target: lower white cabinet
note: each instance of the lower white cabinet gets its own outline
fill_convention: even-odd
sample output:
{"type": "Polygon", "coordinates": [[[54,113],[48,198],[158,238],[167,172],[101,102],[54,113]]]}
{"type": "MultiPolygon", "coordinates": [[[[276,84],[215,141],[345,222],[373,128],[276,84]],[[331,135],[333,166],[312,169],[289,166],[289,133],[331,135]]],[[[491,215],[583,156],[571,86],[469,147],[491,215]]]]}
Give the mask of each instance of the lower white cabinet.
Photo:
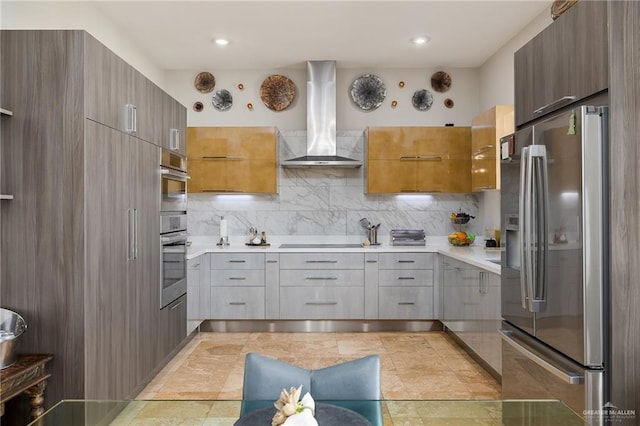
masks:
{"type": "Polygon", "coordinates": [[[501,343],[498,329],[500,322],[500,276],[465,263],[445,257],[442,262],[443,268],[443,296],[442,323],[497,372],[501,375],[501,343]]]}
{"type": "Polygon", "coordinates": [[[187,334],[192,331],[204,320],[209,319],[210,315],[210,287],[209,280],[210,258],[210,254],[203,254],[187,261],[187,334]]]}
{"type": "Polygon", "coordinates": [[[265,319],[265,253],[211,253],[210,286],[210,319],[230,320],[265,319]]]}
{"type": "Polygon", "coordinates": [[[386,320],[425,320],[434,319],[434,254],[428,253],[380,253],[379,258],[378,283],[378,318],[386,320]]]}
{"type": "Polygon", "coordinates": [[[333,286],[296,286],[286,287],[280,286],[280,319],[362,319],[364,315],[364,286],[347,286],[343,287],[333,286]]]}
{"type": "Polygon", "coordinates": [[[265,319],[265,291],[264,286],[259,287],[251,286],[239,286],[235,287],[227,286],[211,286],[211,319],[227,319],[231,320],[242,319],[265,319]]]}

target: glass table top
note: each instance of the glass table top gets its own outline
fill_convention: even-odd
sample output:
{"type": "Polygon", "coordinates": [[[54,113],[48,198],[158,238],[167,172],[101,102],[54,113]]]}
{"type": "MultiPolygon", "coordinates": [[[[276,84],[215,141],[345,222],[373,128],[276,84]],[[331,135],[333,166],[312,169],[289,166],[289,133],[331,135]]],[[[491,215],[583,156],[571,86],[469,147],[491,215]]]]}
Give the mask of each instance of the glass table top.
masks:
{"type": "MultiPolygon", "coordinates": [[[[76,400],[65,400],[60,402],[31,424],[41,426],[84,426],[111,425],[115,426],[170,425],[232,426],[239,418],[241,400],[165,400],[98,401],[76,400]]],[[[559,425],[568,426],[585,424],[584,420],[560,401],[552,400],[384,400],[380,402],[385,426],[450,425],[505,425],[509,426],[526,425],[559,425]]],[[[264,425],[270,426],[270,418],[264,425]]],[[[332,401],[317,401],[330,404],[332,401]]],[[[340,401],[340,405],[345,406],[345,401],[340,401]]]]}

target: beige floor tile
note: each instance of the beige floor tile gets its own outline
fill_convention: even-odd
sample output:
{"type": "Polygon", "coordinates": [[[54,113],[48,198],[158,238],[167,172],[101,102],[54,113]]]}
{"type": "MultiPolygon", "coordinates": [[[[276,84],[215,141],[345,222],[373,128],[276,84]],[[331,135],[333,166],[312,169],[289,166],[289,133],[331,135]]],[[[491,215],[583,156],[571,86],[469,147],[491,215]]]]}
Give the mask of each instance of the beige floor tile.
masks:
{"type": "MultiPolygon", "coordinates": [[[[260,353],[303,368],[318,369],[359,358],[371,354],[378,354],[381,359],[381,379],[382,395],[384,399],[463,399],[476,400],[500,398],[500,385],[444,332],[404,333],[382,332],[378,333],[211,333],[203,332],[195,336],[167,365],[138,396],[138,399],[170,400],[175,399],[198,400],[218,400],[222,403],[235,404],[224,400],[236,400],[241,398],[245,355],[249,352],[260,353]]],[[[385,425],[414,424],[435,424],[430,420],[426,423],[424,417],[402,418],[402,424],[386,415],[385,425]]],[[[231,409],[229,417],[219,421],[216,425],[234,424],[237,414],[231,409]]],[[[463,419],[459,422],[450,424],[465,424],[463,419]]]]}

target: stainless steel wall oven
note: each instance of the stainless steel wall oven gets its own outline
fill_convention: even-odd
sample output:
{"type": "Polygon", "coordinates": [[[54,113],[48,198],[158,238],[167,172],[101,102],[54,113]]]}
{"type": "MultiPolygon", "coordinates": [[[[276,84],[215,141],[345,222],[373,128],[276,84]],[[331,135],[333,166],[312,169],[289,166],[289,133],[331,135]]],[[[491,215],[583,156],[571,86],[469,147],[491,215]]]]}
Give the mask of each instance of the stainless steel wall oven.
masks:
{"type": "Polygon", "coordinates": [[[187,241],[186,222],[186,214],[179,214],[173,215],[163,214],[161,217],[161,232],[160,236],[161,248],[161,295],[160,308],[163,308],[186,293],[187,288],[186,245],[187,241]]]}

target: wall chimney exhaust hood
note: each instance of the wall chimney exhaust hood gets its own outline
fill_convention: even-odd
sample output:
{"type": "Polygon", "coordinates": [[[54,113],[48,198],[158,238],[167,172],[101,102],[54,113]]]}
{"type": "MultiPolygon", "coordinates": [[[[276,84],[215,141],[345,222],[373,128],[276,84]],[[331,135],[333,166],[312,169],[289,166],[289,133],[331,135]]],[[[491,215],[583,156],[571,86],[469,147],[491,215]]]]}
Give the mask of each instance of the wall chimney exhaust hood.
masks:
{"type": "Polygon", "coordinates": [[[308,155],[283,161],[280,166],[287,168],[330,167],[359,168],[363,162],[337,155],[336,128],[336,61],[308,61],[307,66],[307,154],[308,155]]]}

